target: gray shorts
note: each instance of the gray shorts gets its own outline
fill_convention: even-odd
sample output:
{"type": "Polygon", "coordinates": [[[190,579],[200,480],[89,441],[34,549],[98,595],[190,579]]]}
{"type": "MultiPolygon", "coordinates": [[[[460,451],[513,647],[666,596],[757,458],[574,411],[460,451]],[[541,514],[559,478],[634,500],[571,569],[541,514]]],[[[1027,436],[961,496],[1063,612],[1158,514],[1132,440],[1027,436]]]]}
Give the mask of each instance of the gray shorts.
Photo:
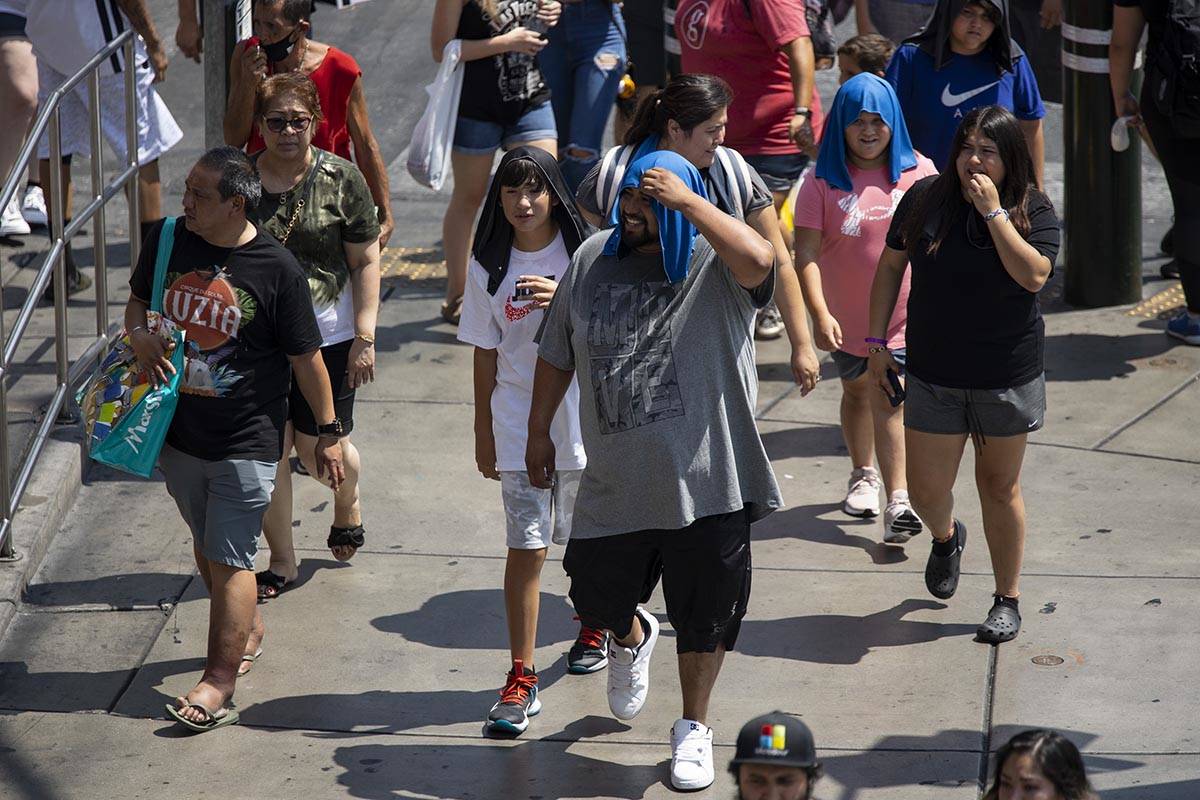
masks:
{"type": "Polygon", "coordinates": [[[1042,427],[1046,408],[1045,379],[1043,375],[1016,387],[997,389],[959,389],[930,384],[909,373],[906,380],[906,398],[904,404],[904,425],[919,432],[938,434],[978,434],[984,436],[1004,437],[1030,433],[1042,427]]]}
{"type": "MultiPolygon", "coordinates": [[[[839,378],[845,381],[854,381],[866,373],[869,359],[838,350],[831,353],[832,360],[838,370],[839,378]]],[[[890,351],[895,361],[903,368],[906,363],[906,348],[899,348],[890,351]]]]}
{"type": "Polygon", "coordinates": [[[511,549],[532,550],[547,548],[552,543],[565,545],[569,539],[575,502],[583,470],[557,470],[555,474],[553,489],[539,489],[530,483],[527,471],[501,471],[502,497],[506,515],[506,546],[511,549]]]}
{"type": "Polygon", "coordinates": [[[165,444],[159,458],[159,467],[164,475],[167,488],[192,533],[196,547],[210,561],[252,571],[263,518],[271,499],[276,471],[276,463],[245,459],[208,461],[191,456],[165,444]]]}

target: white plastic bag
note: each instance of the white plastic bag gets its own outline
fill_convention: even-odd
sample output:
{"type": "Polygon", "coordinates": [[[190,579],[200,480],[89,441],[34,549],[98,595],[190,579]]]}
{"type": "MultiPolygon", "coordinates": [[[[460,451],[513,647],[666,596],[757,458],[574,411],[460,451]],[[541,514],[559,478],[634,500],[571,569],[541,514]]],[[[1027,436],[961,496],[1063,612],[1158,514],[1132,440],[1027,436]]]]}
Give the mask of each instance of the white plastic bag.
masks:
{"type": "Polygon", "coordinates": [[[407,158],[407,169],[414,179],[436,191],[440,190],[450,167],[450,156],[455,130],[463,79],[461,59],[461,40],[453,39],[445,46],[440,67],[435,79],[426,89],[429,99],[424,113],[414,129],[407,158]]]}

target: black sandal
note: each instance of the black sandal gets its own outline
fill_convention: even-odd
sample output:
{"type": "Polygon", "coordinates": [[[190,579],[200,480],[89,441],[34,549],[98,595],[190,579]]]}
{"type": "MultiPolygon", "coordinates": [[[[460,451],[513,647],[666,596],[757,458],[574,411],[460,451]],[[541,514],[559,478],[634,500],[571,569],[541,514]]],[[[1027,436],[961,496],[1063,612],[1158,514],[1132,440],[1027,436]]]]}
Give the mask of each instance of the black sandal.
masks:
{"type": "Polygon", "coordinates": [[[977,628],[976,640],[983,643],[997,644],[1009,641],[1015,638],[1019,632],[1021,624],[1021,617],[1018,610],[1008,603],[1004,603],[1001,597],[996,596],[992,607],[984,623],[977,628]]]}
{"type": "Polygon", "coordinates": [[[932,549],[925,568],[925,582],[928,590],[933,596],[943,600],[951,598],[956,592],[959,581],[961,556],[965,547],[967,532],[964,524],[955,518],[953,539],[955,546],[954,552],[946,556],[940,556],[932,549]]]}
{"type": "Polygon", "coordinates": [[[331,550],[335,547],[352,547],[357,550],[363,547],[365,543],[365,528],[360,524],[352,527],[343,527],[331,526],[329,535],[327,539],[327,545],[331,550]]]}
{"type": "Polygon", "coordinates": [[[267,600],[277,597],[291,586],[292,582],[268,569],[255,574],[257,589],[257,596],[259,600],[267,600]]]}

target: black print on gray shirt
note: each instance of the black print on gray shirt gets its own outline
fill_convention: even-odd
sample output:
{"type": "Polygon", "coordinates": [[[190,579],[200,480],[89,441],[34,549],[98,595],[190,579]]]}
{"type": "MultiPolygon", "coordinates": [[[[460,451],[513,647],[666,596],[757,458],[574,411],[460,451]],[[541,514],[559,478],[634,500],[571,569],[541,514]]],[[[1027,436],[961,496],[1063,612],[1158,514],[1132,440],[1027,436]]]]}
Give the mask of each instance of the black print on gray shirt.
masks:
{"type": "Polygon", "coordinates": [[[620,283],[597,284],[593,297],[588,335],[591,382],[595,396],[600,432],[605,435],[628,430],[685,414],[672,353],[670,320],[666,310],[677,293],[668,281],[632,284],[620,283]]]}

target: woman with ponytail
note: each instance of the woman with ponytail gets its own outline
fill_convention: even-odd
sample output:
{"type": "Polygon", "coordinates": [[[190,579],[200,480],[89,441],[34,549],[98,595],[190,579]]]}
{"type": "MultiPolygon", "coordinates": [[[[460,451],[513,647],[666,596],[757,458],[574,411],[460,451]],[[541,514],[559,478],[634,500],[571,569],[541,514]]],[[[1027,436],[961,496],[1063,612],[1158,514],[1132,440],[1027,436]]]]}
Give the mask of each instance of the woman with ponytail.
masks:
{"type": "Polygon", "coordinates": [[[810,392],[820,376],[796,271],[782,236],[770,192],[758,174],[737,151],[722,146],[732,92],[726,82],[717,76],[687,73],[672,78],[665,87],[647,95],[639,105],[623,145],[612,148],[584,178],[575,197],[581,213],[591,224],[606,228],[627,166],[643,155],[659,150],[675,152],[695,166],[703,177],[710,201],[724,212],[748,224],[773,245],[777,260],[776,297],[792,347],[791,369],[803,395],[810,392]]]}

